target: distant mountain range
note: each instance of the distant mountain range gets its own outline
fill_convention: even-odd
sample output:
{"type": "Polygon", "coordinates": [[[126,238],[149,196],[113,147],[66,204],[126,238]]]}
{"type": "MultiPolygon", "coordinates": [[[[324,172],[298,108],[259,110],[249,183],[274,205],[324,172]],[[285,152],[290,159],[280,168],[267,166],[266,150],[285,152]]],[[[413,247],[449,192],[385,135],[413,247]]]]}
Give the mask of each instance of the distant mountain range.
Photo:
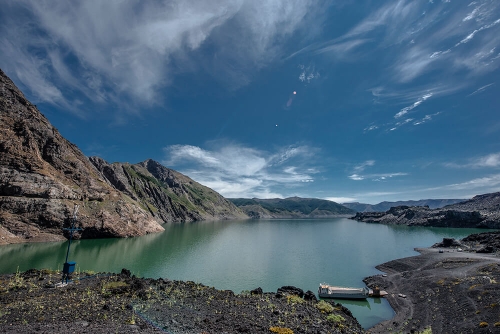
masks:
{"type": "Polygon", "coordinates": [[[332,217],[342,215],[353,215],[355,211],[332,201],[312,198],[307,198],[292,197],[283,199],[260,199],[254,198],[250,199],[242,198],[234,198],[228,199],[245,212],[249,216],[253,218],[263,218],[267,219],[280,218],[321,218],[332,217]]]}
{"type": "Polygon", "coordinates": [[[478,195],[471,199],[441,208],[437,209],[431,209],[427,207],[409,206],[403,206],[393,207],[385,212],[358,212],[353,219],[364,222],[388,224],[415,226],[456,227],[491,228],[500,228],[500,192],[488,194],[478,195]]]}
{"type": "Polygon", "coordinates": [[[76,234],[77,238],[126,237],[163,231],[162,223],[167,222],[219,219],[234,219],[249,218],[246,214],[214,191],[197,183],[186,176],[162,166],[152,160],[133,165],[120,163],[110,164],[99,158],[88,158],[73,144],[66,140],[0,69],[0,189],[0,244],[24,242],[63,240],[63,227],[68,226],[72,215],[74,203],[79,205],[78,226],[83,229],[76,234]]]}
{"type": "Polygon", "coordinates": [[[376,204],[366,204],[357,202],[347,203],[342,203],[342,205],[351,209],[357,212],[384,212],[388,210],[392,207],[403,206],[427,206],[432,209],[439,208],[460,202],[465,201],[465,199],[423,199],[421,200],[414,200],[402,201],[390,202],[386,201],[376,204]]]}

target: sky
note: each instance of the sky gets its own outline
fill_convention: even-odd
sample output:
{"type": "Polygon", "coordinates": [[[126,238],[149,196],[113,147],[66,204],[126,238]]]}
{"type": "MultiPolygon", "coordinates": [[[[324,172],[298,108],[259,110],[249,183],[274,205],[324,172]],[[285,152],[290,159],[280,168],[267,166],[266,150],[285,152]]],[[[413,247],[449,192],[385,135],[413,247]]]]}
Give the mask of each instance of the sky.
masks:
{"type": "Polygon", "coordinates": [[[99,156],[108,161],[137,163],[151,158],[229,197],[285,198],[293,196],[375,204],[382,201],[413,200],[432,198],[469,198],[475,195],[500,191],[500,0],[419,0],[219,0],[111,1],[3,0],[0,9],[0,67],[61,133],[88,156],[99,156]]]}

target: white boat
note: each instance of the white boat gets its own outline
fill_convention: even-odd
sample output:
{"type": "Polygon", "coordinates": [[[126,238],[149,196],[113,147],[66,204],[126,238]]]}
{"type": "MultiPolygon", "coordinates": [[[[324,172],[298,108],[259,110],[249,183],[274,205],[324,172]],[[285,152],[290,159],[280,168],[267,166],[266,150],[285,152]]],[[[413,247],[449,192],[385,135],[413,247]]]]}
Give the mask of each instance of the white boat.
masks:
{"type": "Polygon", "coordinates": [[[348,299],[365,299],[370,296],[370,290],[366,287],[358,288],[331,286],[325,283],[321,283],[319,287],[318,292],[318,296],[321,298],[325,298],[348,299]]]}

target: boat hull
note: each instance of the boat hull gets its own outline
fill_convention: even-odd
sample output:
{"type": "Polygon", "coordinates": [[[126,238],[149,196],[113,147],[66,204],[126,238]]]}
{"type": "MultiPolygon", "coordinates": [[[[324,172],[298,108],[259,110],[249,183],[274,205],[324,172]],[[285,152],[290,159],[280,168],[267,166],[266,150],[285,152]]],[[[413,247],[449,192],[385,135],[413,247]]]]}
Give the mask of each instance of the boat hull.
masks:
{"type": "Polygon", "coordinates": [[[364,294],[358,293],[360,294],[353,294],[355,293],[350,294],[340,293],[332,293],[330,294],[319,294],[319,297],[322,298],[344,299],[363,300],[367,299],[368,296],[364,294]]]}
{"type": "Polygon", "coordinates": [[[318,296],[321,298],[347,299],[367,299],[370,295],[370,290],[367,288],[353,288],[333,286],[328,285],[323,283],[320,286],[318,290],[318,296]]]}

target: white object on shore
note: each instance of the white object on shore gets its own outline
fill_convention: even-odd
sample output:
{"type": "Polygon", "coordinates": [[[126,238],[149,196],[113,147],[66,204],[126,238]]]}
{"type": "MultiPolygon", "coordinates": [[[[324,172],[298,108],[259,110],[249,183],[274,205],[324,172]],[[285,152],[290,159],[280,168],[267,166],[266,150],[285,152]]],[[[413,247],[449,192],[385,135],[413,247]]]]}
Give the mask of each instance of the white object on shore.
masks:
{"type": "Polygon", "coordinates": [[[326,298],[349,299],[365,299],[370,296],[370,291],[367,287],[361,288],[342,287],[336,286],[331,286],[325,283],[321,283],[319,287],[318,292],[318,296],[321,298],[326,298]]]}

